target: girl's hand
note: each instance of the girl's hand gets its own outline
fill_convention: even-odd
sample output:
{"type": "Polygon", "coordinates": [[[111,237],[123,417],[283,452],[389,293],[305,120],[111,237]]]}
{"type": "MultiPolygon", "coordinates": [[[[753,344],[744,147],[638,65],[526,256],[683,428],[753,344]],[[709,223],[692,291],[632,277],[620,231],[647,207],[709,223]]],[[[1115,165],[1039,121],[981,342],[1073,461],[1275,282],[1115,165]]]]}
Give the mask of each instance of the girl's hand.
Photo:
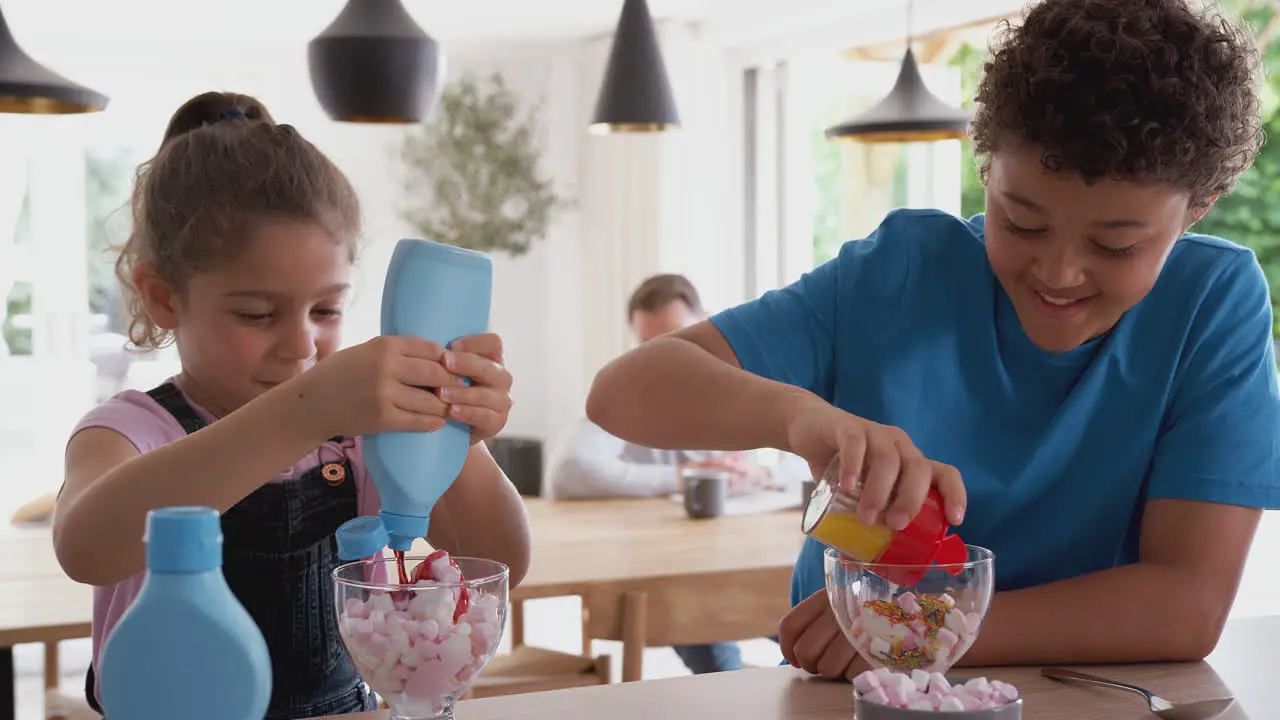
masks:
{"type": "Polygon", "coordinates": [[[452,374],[471,378],[471,386],[452,385],[440,388],[439,397],[447,406],[448,417],[472,426],[472,445],[476,444],[496,435],[506,424],[512,404],[510,393],[514,378],[503,364],[503,342],[497,334],[488,333],[461,338],[453,342],[444,354],[444,366],[452,374]]]}
{"type": "Polygon", "coordinates": [[[326,358],[311,369],[268,393],[282,401],[296,404],[298,422],[306,424],[318,442],[337,435],[353,436],[392,431],[434,431],[444,426],[448,408],[435,389],[461,385],[462,378],[448,371],[442,364],[444,349],[434,342],[411,336],[379,336],[368,341],[342,350],[326,358]]]}
{"type": "Polygon", "coordinates": [[[876,522],[885,511],[884,521],[893,529],[902,530],[918,514],[930,489],[936,486],[943,499],[945,512],[949,522],[955,526],[962,522],[967,502],[964,486],[957,468],[927,459],[900,428],[877,423],[852,415],[817,398],[792,410],[786,420],[787,434],[792,451],[807,460],[816,479],[821,477],[833,459],[839,462],[841,489],[852,489],[860,484],[858,509],[859,519],[868,524],[876,522]]]}

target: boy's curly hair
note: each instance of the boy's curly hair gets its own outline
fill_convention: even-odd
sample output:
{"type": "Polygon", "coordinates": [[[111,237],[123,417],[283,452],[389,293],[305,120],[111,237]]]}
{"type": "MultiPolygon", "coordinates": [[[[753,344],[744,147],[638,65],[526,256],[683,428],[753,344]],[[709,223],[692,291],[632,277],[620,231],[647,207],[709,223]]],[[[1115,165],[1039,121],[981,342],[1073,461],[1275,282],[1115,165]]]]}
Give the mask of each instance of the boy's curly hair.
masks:
{"type": "Polygon", "coordinates": [[[1202,207],[1227,190],[1252,163],[1262,143],[1259,100],[1254,88],[1259,57],[1251,32],[1210,11],[1196,11],[1181,0],[1043,0],[1032,7],[1019,27],[1007,23],[991,50],[976,97],[977,109],[971,128],[974,151],[985,173],[991,154],[1007,144],[1027,143],[1043,149],[1042,163],[1050,170],[1078,173],[1088,182],[1115,179],[1167,185],[1189,193],[1193,207],[1202,207]]]}

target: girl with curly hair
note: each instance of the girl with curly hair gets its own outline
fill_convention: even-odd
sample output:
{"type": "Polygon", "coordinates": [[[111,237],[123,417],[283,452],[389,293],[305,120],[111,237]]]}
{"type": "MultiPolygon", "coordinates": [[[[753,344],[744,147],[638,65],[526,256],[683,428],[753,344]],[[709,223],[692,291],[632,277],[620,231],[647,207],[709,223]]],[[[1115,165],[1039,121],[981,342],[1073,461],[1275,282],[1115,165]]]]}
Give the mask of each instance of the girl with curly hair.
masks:
{"type": "MultiPolygon", "coordinates": [[[[771,447],[800,454],[818,473],[837,457],[845,485],[859,482],[862,519],[903,528],[935,487],[964,540],[995,551],[997,593],[966,664],[987,665],[1193,660],[1205,657],[1218,643],[1262,509],[1280,507],[1280,410],[1268,286],[1254,254],[1235,243],[1189,231],[1252,162],[1261,143],[1256,50],[1247,30],[1180,0],[1040,0],[991,48],[971,130],[986,185],[986,214],[967,219],[929,210],[895,210],[874,232],[792,284],[636,349],[600,371],[587,403],[590,417],[614,435],[651,447],[736,449],[771,447]]],[[[782,652],[791,663],[818,675],[851,677],[863,668],[833,618],[824,588],[822,545],[808,539],[794,569],[791,610],[780,626],[782,652]]]]}

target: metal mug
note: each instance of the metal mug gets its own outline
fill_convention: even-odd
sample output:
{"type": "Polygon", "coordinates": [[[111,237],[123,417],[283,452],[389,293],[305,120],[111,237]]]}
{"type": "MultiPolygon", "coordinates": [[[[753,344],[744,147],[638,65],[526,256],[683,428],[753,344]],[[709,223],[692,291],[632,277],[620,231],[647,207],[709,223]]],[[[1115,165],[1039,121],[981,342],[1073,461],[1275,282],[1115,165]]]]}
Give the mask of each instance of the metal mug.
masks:
{"type": "Polygon", "coordinates": [[[809,504],[809,500],[816,490],[817,482],[812,479],[807,479],[802,482],[801,487],[801,513],[807,510],[809,504]]]}
{"type": "Polygon", "coordinates": [[[683,501],[686,512],[691,519],[706,519],[718,517],[724,514],[726,501],[729,494],[730,475],[727,470],[694,467],[682,470],[683,492],[683,501]]]}

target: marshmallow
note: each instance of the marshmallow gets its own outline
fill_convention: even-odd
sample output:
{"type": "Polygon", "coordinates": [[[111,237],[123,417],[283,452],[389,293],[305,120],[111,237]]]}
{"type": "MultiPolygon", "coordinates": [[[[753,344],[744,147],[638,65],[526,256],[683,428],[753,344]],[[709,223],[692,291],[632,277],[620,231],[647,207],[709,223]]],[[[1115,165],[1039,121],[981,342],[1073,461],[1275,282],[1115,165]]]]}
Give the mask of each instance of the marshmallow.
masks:
{"type": "Polygon", "coordinates": [[[916,694],[914,688],[914,684],[910,682],[910,678],[905,678],[907,681],[905,685],[900,682],[892,681],[881,688],[884,691],[887,698],[887,704],[898,707],[905,707],[916,694]]]}
{"type": "Polygon", "coordinates": [[[917,691],[921,693],[926,692],[929,686],[930,677],[929,673],[919,669],[915,669],[909,674],[917,691]]]}
{"type": "Polygon", "coordinates": [[[1019,694],[1015,687],[1007,683],[982,677],[974,678],[961,685],[952,686],[941,674],[915,671],[910,674],[890,672],[887,678],[883,668],[863,672],[853,679],[855,697],[865,702],[905,709],[945,712],[971,711],[995,708],[1018,700],[1019,694]],[[921,674],[926,684],[921,686],[921,674]]]}
{"type": "Polygon", "coordinates": [[[1018,698],[1018,690],[1012,685],[996,680],[992,680],[991,687],[993,696],[1005,702],[1010,702],[1018,698]]]}
{"type": "Polygon", "coordinates": [[[881,637],[875,637],[871,642],[871,651],[874,656],[879,657],[884,657],[890,655],[892,651],[892,647],[889,641],[881,637]]]}
{"type": "Polygon", "coordinates": [[[881,687],[880,679],[875,673],[869,672],[865,672],[855,677],[854,685],[859,694],[865,695],[881,687]]]}
{"type": "Polygon", "coordinates": [[[338,631],[357,670],[375,692],[385,697],[397,711],[418,715],[437,715],[444,711],[483,669],[496,650],[504,623],[498,597],[438,584],[459,581],[463,578],[447,556],[433,558],[427,573],[414,573],[420,580],[393,593],[373,591],[368,599],[348,598],[339,612],[338,631]]]}
{"type": "Polygon", "coordinates": [[[887,706],[889,703],[887,696],[883,688],[877,688],[870,693],[862,696],[865,701],[887,706]]]}

